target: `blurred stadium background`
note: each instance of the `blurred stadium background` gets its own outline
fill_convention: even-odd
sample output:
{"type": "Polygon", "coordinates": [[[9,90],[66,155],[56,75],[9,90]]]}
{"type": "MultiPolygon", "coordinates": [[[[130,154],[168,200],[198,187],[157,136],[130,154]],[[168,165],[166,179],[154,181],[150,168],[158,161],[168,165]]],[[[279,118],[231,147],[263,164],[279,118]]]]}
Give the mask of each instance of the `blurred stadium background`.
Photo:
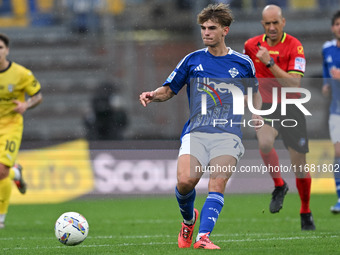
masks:
{"type": "MultiPolygon", "coordinates": [[[[215,1],[199,0],[7,0],[1,0],[0,5],[0,31],[9,35],[11,39],[10,59],[30,68],[41,83],[44,100],[42,105],[26,113],[22,150],[19,158],[25,167],[31,191],[27,194],[32,200],[14,194],[14,202],[44,202],[48,193],[62,197],[65,191],[76,188],[75,197],[86,194],[159,193],[172,193],[174,186],[178,139],[188,115],[186,95],[183,91],[169,102],[144,108],[140,106],[138,99],[140,92],[160,86],[183,56],[203,46],[200,38],[199,27],[196,23],[196,15],[204,6],[215,1]],[[93,136],[93,116],[98,102],[119,111],[120,117],[115,120],[121,127],[109,126],[113,119],[104,118],[103,125],[115,133],[103,137],[93,136]]],[[[333,13],[340,8],[340,0],[230,0],[234,14],[235,21],[227,38],[227,45],[242,53],[244,43],[248,38],[263,32],[260,22],[262,8],[269,3],[279,4],[283,9],[287,22],[285,31],[297,37],[303,43],[308,67],[302,85],[312,92],[312,100],[306,105],[313,115],[307,118],[309,135],[313,139],[308,161],[320,164],[332,162],[332,148],[328,133],[328,100],[321,96],[322,74],[321,48],[324,42],[331,39],[330,20],[333,13]]],[[[244,128],[244,142],[249,150],[241,164],[261,164],[256,147],[255,132],[250,128],[244,128]]],[[[269,192],[272,188],[271,179],[267,176],[262,178],[258,185],[249,189],[244,185],[235,184],[234,192],[269,192]]],[[[319,192],[334,192],[332,180],[324,183],[325,178],[320,178],[313,183],[322,182],[322,186],[315,188],[319,192]]],[[[283,165],[289,165],[288,155],[279,140],[277,144],[283,165]]],[[[295,186],[291,173],[292,190],[295,186]]]]}

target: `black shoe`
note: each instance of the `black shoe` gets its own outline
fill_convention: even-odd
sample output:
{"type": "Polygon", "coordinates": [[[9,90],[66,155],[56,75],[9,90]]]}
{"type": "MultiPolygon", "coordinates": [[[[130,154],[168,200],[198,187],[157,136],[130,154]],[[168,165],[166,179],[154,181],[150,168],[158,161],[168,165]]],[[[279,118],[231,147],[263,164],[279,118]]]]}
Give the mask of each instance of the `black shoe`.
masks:
{"type": "Polygon", "coordinates": [[[284,180],[284,185],[282,186],[275,187],[274,191],[272,193],[272,199],[270,205],[270,211],[271,213],[275,213],[279,212],[283,205],[284,198],[289,189],[289,188],[286,182],[284,180]]]}
{"type": "Polygon", "coordinates": [[[316,228],[314,224],[314,222],[313,218],[312,213],[302,213],[300,214],[301,220],[301,229],[302,231],[306,231],[315,230],[316,228]]]}

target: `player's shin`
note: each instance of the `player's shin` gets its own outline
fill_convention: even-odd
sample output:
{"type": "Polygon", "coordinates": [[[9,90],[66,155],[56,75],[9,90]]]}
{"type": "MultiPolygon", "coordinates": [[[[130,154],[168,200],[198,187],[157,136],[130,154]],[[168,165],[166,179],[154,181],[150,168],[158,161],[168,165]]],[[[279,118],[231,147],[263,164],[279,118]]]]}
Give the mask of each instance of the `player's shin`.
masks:
{"type": "Polygon", "coordinates": [[[279,164],[279,159],[276,151],[275,148],[271,148],[273,149],[268,153],[263,153],[260,149],[260,153],[263,160],[268,169],[271,176],[274,182],[275,187],[279,187],[284,185],[284,182],[281,176],[281,174],[279,164]]]}
{"type": "Polygon", "coordinates": [[[198,240],[200,237],[202,235],[209,232],[211,233],[212,232],[224,204],[224,196],[222,193],[216,192],[209,192],[209,194],[204,204],[201,212],[200,223],[199,232],[196,240],[198,240]]]}
{"type": "Polygon", "coordinates": [[[180,194],[176,186],[175,191],[176,197],[177,199],[181,214],[182,214],[184,223],[188,225],[190,225],[194,224],[195,220],[194,209],[194,203],[196,195],[196,193],[195,189],[194,189],[187,194],[180,194]]]}
{"type": "Polygon", "coordinates": [[[310,213],[310,201],[311,183],[312,179],[311,178],[310,173],[306,173],[308,174],[304,177],[306,178],[296,178],[296,187],[297,187],[301,202],[300,214],[301,213],[310,213]]]}
{"type": "Polygon", "coordinates": [[[338,197],[338,202],[340,202],[340,157],[336,157],[334,161],[334,168],[333,166],[334,174],[335,182],[337,195],[338,197]]]}
{"type": "Polygon", "coordinates": [[[12,182],[9,176],[1,180],[0,181],[0,214],[6,214],[8,210],[9,203],[12,187],[12,182]]]}

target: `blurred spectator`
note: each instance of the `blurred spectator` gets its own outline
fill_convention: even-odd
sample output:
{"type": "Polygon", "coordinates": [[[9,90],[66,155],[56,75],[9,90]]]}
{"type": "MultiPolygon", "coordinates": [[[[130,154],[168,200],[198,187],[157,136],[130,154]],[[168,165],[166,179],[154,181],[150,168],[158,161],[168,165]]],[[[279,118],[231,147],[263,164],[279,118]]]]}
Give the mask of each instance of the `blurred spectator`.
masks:
{"type": "Polygon", "coordinates": [[[244,1],[236,0],[215,0],[211,2],[216,3],[221,3],[228,4],[232,7],[230,8],[236,9],[234,8],[238,9],[241,9],[242,7],[242,2],[244,1]]]}
{"type": "Polygon", "coordinates": [[[193,2],[192,4],[192,0],[179,0],[175,1],[177,2],[176,4],[178,9],[184,10],[188,10],[192,8],[193,2]]]}
{"type": "Polygon", "coordinates": [[[103,82],[99,87],[97,91],[94,95],[92,99],[92,108],[90,113],[84,117],[84,122],[86,130],[86,136],[88,140],[118,140],[123,138],[123,132],[128,123],[127,114],[123,108],[121,98],[119,94],[118,88],[113,83],[107,82],[103,82]]]}
{"type": "Polygon", "coordinates": [[[95,32],[95,33],[101,30],[101,13],[105,8],[106,4],[106,0],[64,0],[64,6],[71,12],[72,18],[71,25],[72,31],[80,33],[95,32]]]}
{"type": "Polygon", "coordinates": [[[263,7],[267,5],[274,4],[284,9],[285,8],[287,8],[287,0],[252,0],[252,5],[254,9],[258,8],[262,9],[263,7]]]}
{"type": "Polygon", "coordinates": [[[324,9],[329,8],[336,8],[336,10],[339,6],[339,0],[318,0],[318,1],[320,8],[324,9]]]}
{"type": "Polygon", "coordinates": [[[0,1],[0,14],[3,15],[10,15],[12,14],[12,10],[11,3],[8,1],[0,1]]]}

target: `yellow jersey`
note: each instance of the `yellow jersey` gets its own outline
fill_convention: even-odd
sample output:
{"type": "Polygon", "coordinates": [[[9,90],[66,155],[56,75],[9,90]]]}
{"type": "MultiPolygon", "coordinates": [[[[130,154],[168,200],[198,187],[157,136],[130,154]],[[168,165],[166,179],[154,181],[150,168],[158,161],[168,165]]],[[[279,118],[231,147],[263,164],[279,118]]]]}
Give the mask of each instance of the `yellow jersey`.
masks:
{"type": "Polygon", "coordinates": [[[4,128],[5,129],[12,124],[23,125],[23,116],[19,113],[13,111],[16,106],[13,100],[25,101],[25,95],[32,96],[38,93],[42,87],[31,71],[24,67],[14,62],[10,62],[9,66],[6,70],[0,71],[0,129],[4,128]]]}

